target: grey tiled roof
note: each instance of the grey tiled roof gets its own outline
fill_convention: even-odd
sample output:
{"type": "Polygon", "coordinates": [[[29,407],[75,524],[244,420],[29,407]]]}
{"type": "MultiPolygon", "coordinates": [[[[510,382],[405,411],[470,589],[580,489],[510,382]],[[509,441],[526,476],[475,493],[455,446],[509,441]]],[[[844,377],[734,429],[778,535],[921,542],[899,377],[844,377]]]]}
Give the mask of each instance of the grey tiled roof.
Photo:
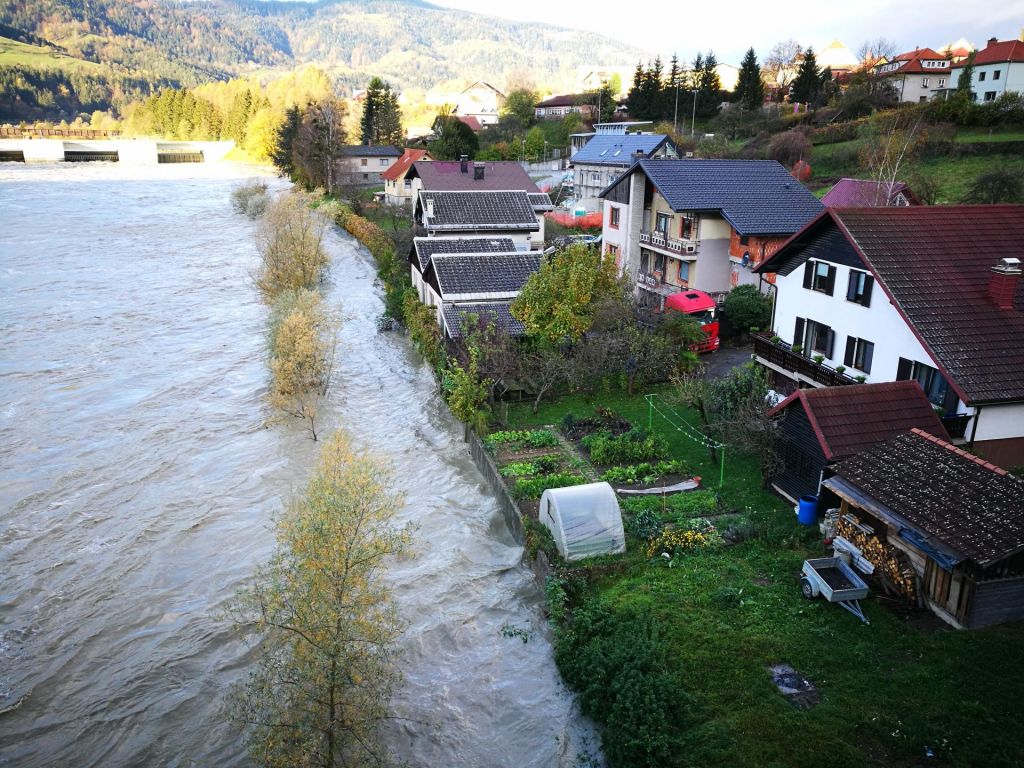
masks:
{"type": "Polygon", "coordinates": [[[545,193],[528,193],[529,199],[534,208],[535,212],[555,210],[549,195],[545,193]]]}
{"type": "Polygon", "coordinates": [[[425,271],[433,254],[484,253],[512,252],[516,250],[514,241],[508,237],[437,238],[417,237],[413,242],[416,258],[421,272],[425,271]]]}
{"type": "Polygon", "coordinates": [[[543,255],[538,252],[511,252],[513,253],[463,254],[434,255],[430,263],[443,301],[455,296],[490,294],[509,296],[517,294],[531,274],[539,270],[543,255]]]}
{"type": "Polygon", "coordinates": [[[522,323],[511,315],[510,310],[511,302],[507,301],[500,302],[462,303],[456,304],[447,302],[443,306],[443,311],[445,326],[449,336],[454,339],[461,338],[470,315],[474,315],[483,322],[492,322],[499,328],[513,336],[520,336],[525,334],[525,328],[522,323]]]}
{"type": "Polygon", "coordinates": [[[341,155],[347,156],[386,157],[400,157],[402,154],[397,148],[391,145],[349,145],[341,148],[341,155]]]}
{"type": "Polygon", "coordinates": [[[423,190],[434,191],[487,191],[522,190],[528,193],[539,193],[538,187],[521,165],[514,161],[468,161],[463,173],[461,161],[428,161],[422,160],[415,163],[409,178],[420,178],[423,190]],[[483,178],[477,178],[477,168],[483,172],[483,178]]]}
{"type": "MultiPolygon", "coordinates": [[[[823,204],[778,162],[767,160],[718,160],[706,159],[662,160],[640,159],[637,164],[675,211],[720,211],[740,235],[787,235],[797,232],[824,210],[823,204]]],[[[616,183],[623,181],[632,174],[624,174],[616,183]]],[[[600,194],[605,195],[611,186],[600,194]]]]}
{"type": "Polygon", "coordinates": [[[539,226],[535,212],[526,192],[520,190],[512,191],[426,191],[419,192],[424,219],[423,224],[429,230],[454,231],[539,231],[539,226]],[[433,216],[426,216],[429,201],[433,201],[433,216]]]}
{"type": "Polygon", "coordinates": [[[668,137],[661,134],[597,134],[572,157],[572,164],[628,166],[634,162],[636,151],[642,151],[646,156],[658,150],[668,137]]]}

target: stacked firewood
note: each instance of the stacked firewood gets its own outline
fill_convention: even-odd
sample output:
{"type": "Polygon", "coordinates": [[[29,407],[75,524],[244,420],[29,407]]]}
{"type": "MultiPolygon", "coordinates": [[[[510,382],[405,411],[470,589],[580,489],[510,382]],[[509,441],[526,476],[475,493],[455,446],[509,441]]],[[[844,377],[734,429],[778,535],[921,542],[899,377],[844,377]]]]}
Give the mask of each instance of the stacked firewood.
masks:
{"type": "Polygon", "coordinates": [[[875,535],[871,527],[863,524],[854,515],[845,515],[839,518],[836,530],[837,534],[853,544],[861,551],[861,555],[874,566],[874,574],[886,589],[913,602],[917,601],[917,581],[915,572],[903,553],[895,547],[882,541],[875,535]]]}

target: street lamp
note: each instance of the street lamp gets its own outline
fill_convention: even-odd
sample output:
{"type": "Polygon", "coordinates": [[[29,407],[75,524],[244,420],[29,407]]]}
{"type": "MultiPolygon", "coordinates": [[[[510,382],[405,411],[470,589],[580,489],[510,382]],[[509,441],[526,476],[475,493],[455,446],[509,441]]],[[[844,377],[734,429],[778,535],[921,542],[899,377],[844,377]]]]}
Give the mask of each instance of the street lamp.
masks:
{"type": "Polygon", "coordinates": [[[679,85],[679,80],[677,76],[675,87],[675,104],[673,126],[673,133],[676,134],[678,133],[677,123],[678,115],[678,107],[679,85]]]}
{"type": "Polygon", "coordinates": [[[697,94],[699,93],[699,90],[695,89],[690,91],[693,95],[693,111],[691,121],[691,137],[695,136],[695,115],[697,94]]]}

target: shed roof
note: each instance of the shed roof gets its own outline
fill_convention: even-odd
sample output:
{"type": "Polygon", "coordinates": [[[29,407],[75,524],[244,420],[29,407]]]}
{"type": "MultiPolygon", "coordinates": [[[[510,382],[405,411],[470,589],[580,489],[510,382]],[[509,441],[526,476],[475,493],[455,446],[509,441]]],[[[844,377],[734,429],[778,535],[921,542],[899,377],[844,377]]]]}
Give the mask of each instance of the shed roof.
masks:
{"type": "Polygon", "coordinates": [[[807,389],[799,389],[768,412],[772,416],[782,413],[798,401],[802,405],[827,461],[834,461],[854,454],[912,428],[920,428],[943,438],[948,438],[946,430],[916,380],[894,382],[807,389]]]}
{"type": "Polygon", "coordinates": [[[771,160],[639,159],[631,170],[603,191],[601,196],[636,172],[643,172],[675,211],[719,211],[741,235],[783,235],[795,233],[823,211],[822,203],[780,164],[771,160]]]}
{"type": "Polygon", "coordinates": [[[508,237],[472,237],[468,238],[450,237],[416,237],[413,241],[414,253],[421,272],[425,271],[433,254],[488,253],[511,252],[517,250],[514,241],[508,237]]]}
{"type": "Polygon", "coordinates": [[[520,190],[510,191],[433,191],[421,190],[419,196],[424,216],[424,225],[428,230],[447,231],[538,231],[540,226],[535,212],[526,192],[520,190]],[[434,215],[428,217],[426,210],[431,201],[434,215]]]}
{"type": "Polygon", "coordinates": [[[460,303],[443,303],[443,312],[445,327],[449,336],[454,339],[461,338],[465,332],[467,323],[470,317],[475,315],[478,319],[486,323],[492,322],[499,328],[512,336],[521,336],[525,334],[525,328],[522,322],[512,316],[510,311],[511,301],[496,301],[492,302],[460,303]]]}
{"type": "Polygon", "coordinates": [[[831,227],[837,229],[867,265],[893,303],[965,402],[976,404],[1024,400],[1024,280],[1018,284],[1014,309],[1000,309],[990,297],[988,288],[993,269],[1004,256],[1024,254],[1024,205],[979,205],[864,208],[830,208],[755,269],[759,272],[789,273],[807,259],[807,247],[831,227]]]}
{"type": "Polygon", "coordinates": [[[464,254],[436,254],[432,257],[429,268],[433,271],[442,300],[446,301],[454,297],[480,297],[487,295],[495,297],[514,297],[533,273],[539,271],[543,255],[539,252],[511,252],[507,253],[464,254]]]}
{"type": "Polygon", "coordinates": [[[597,133],[572,158],[572,164],[628,166],[635,161],[637,152],[642,152],[645,157],[653,154],[669,141],[667,135],[657,134],[607,134],[597,133]]]}
{"type": "Polygon", "coordinates": [[[415,164],[410,178],[420,178],[423,190],[434,191],[444,191],[483,190],[493,191],[510,190],[522,190],[528,193],[539,193],[540,189],[518,162],[510,161],[467,161],[466,172],[462,171],[462,161],[426,161],[415,164]],[[481,167],[483,171],[483,178],[477,179],[474,167],[481,167]]]}
{"type": "Polygon", "coordinates": [[[896,517],[959,553],[962,558],[986,567],[1024,550],[1024,481],[987,462],[919,429],[913,429],[843,461],[833,467],[837,475],[886,508],[896,517]]]}

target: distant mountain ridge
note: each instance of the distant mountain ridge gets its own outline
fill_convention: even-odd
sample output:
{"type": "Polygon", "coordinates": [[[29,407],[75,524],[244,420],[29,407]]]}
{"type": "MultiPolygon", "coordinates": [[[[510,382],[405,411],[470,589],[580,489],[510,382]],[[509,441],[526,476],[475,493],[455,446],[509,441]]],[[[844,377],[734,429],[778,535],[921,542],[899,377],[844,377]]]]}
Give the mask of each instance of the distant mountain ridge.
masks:
{"type": "Polygon", "coordinates": [[[0,23],[67,49],[70,55],[107,65],[119,72],[171,80],[186,85],[264,70],[288,69],[309,63],[321,66],[349,88],[363,87],[371,75],[381,75],[400,89],[411,87],[429,88],[442,81],[487,79],[502,88],[508,72],[529,72],[538,83],[571,83],[571,75],[580,66],[633,64],[647,53],[593,33],[572,31],[539,23],[524,23],[435,6],[420,0],[318,0],[314,2],[282,2],[275,0],[199,0],[190,3],[171,0],[0,0],[0,23]]]}

